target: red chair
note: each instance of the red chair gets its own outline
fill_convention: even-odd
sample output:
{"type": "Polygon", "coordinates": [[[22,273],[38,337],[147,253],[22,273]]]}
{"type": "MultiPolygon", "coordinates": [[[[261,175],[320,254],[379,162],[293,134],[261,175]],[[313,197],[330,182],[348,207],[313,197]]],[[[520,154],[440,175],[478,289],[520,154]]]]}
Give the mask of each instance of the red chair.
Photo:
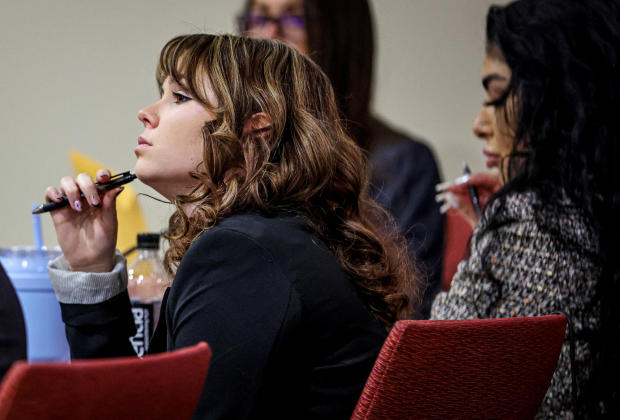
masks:
{"type": "Polygon", "coordinates": [[[353,414],[352,419],[471,419],[475,418],[496,419],[532,419],[538,411],[554,373],[562,346],[567,320],[562,314],[536,317],[442,321],[399,321],[392,329],[380,353],[353,414]]]}
{"type": "Polygon", "coordinates": [[[191,347],[141,358],[136,357],[82,360],[77,360],[70,363],[45,363],[29,364],[23,361],[16,362],[7,373],[0,388],[0,419],[69,419],[73,420],[112,419],[190,419],[198,401],[207,372],[211,354],[209,346],[204,342],[191,347]]]}
{"type": "Polygon", "coordinates": [[[442,286],[444,291],[449,291],[452,279],[457,270],[458,264],[464,259],[472,232],[472,228],[469,224],[458,212],[451,210],[446,213],[445,218],[445,226],[444,245],[442,269],[442,286]]]}

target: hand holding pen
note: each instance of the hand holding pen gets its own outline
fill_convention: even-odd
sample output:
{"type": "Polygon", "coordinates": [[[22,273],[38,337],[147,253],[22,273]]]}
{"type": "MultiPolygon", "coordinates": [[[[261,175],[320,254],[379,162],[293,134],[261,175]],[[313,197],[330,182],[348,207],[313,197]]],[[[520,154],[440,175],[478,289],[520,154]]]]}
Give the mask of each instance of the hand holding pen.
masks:
{"type": "Polygon", "coordinates": [[[444,213],[448,211],[458,211],[469,223],[473,228],[478,223],[485,203],[491,196],[501,188],[501,180],[499,174],[491,172],[481,172],[483,173],[465,174],[453,180],[442,183],[436,186],[437,195],[436,200],[441,203],[441,212],[444,213]]]}
{"type": "Polygon", "coordinates": [[[47,188],[45,194],[47,204],[56,203],[57,208],[50,213],[55,227],[58,241],[71,270],[75,271],[96,272],[108,272],[114,267],[114,255],[116,243],[118,226],[116,211],[116,198],[124,188],[120,184],[129,182],[136,177],[128,173],[112,176],[108,170],[99,170],[94,181],[89,174],[79,174],[75,179],[71,177],[63,177],[60,181],[60,190],[53,186],[47,188]]]}

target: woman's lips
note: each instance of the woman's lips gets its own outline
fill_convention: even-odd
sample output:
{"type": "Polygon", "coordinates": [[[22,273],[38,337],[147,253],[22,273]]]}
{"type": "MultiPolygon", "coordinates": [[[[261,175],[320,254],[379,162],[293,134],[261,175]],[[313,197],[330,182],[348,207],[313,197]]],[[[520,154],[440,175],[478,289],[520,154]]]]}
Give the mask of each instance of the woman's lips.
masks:
{"type": "Polygon", "coordinates": [[[500,167],[501,157],[500,155],[483,150],[483,154],[485,155],[487,159],[486,164],[487,168],[500,167]]]}
{"type": "Polygon", "coordinates": [[[152,146],[147,140],[140,136],[138,138],[138,144],[135,148],[133,153],[137,153],[139,150],[147,148],[152,146]]]}

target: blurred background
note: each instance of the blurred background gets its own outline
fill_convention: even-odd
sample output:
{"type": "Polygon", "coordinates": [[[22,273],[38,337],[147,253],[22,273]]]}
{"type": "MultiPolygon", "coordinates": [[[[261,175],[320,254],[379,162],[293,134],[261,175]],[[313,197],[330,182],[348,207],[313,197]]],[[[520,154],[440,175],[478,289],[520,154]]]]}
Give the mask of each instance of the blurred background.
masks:
{"type": "MultiPolygon", "coordinates": [[[[0,101],[1,171],[0,246],[32,244],[30,205],[41,201],[46,185],[56,185],[61,176],[73,173],[68,151],[77,150],[118,171],[133,169],[135,158],[133,151],[143,127],[137,118],[137,111],[158,98],[154,72],[159,52],[167,40],[178,34],[204,32],[223,33],[236,31],[235,18],[243,6],[244,0],[134,0],[130,1],[56,0],[3,1],[0,11],[0,101]]],[[[371,0],[374,13],[377,46],[374,109],[390,124],[424,140],[435,150],[443,180],[461,175],[463,160],[475,171],[484,169],[482,143],[471,134],[471,125],[483,99],[480,70],[484,47],[484,21],[488,5],[507,1],[471,0],[371,0]]],[[[141,195],[139,201],[144,211],[148,228],[156,232],[165,227],[172,208],[141,195]]],[[[49,216],[43,215],[45,245],[54,246],[56,242],[49,216]]],[[[157,194],[137,181],[131,185],[139,192],[157,194]]]]}

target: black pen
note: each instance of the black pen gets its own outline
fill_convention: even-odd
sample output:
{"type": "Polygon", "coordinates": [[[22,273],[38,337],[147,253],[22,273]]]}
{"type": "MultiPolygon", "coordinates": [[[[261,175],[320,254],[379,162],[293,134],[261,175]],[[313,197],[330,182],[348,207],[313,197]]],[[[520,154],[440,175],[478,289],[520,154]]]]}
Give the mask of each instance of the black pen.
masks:
{"type": "MultiPolygon", "coordinates": [[[[95,183],[100,191],[107,191],[128,183],[136,179],[136,175],[128,171],[111,176],[109,180],[105,182],[99,182],[95,183]]],[[[31,214],[38,214],[47,212],[61,208],[69,205],[69,201],[66,196],[62,196],[62,201],[58,202],[48,202],[40,205],[33,210],[31,214]]],[[[80,194],[81,198],[85,198],[84,194],[80,194]]]]}
{"type": "MultiPolygon", "coordinates": [[[[475,212],[480,220],[482,213],[480,205],[479,198],[476,188],[474,186],[468,185],[468,190],[475,212]]],[[[463,162],[463,171],[464,175],[471,175],[471,172],[466,162],[463,162]]]]}

